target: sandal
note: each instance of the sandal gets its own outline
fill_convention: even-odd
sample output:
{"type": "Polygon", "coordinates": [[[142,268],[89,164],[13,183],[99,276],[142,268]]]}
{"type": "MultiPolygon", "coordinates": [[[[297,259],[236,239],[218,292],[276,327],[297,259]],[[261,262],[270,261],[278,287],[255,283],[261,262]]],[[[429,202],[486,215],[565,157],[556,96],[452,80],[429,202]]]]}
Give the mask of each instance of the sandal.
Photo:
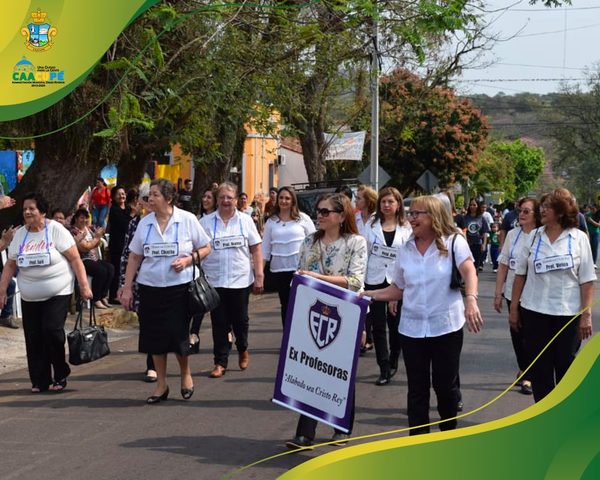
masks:
{"type": "Polygon", "coordinates": [[[57,381],[54,382],[51,387],[52,391],[57,392],[61,392],[65,390],[67,385],[67,380],[65,377],[64,379],[57,381]]]}

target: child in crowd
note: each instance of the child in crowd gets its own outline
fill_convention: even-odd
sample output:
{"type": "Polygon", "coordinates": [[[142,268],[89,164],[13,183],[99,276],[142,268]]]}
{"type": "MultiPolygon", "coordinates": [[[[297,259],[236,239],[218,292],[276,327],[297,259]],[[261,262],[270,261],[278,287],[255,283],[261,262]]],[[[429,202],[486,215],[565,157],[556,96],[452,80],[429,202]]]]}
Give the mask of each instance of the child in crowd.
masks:
{"type": "Polygon", "coordinates": [[[493,223],[491,226],[491,230],[489,238],[490,244],[490,254],[493,266],[493,272],[496,273],[498,269],[498,258],[500,250],[499,227],[499,223],[493,223]]]}

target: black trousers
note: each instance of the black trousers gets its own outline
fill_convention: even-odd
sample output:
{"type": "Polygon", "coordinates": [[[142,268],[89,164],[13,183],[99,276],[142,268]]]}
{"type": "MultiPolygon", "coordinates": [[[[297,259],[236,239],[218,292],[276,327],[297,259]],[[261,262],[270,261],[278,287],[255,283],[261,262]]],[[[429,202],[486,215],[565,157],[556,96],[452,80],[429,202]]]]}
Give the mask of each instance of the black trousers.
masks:
{"type": "Polygon", "coordinates": [[[33,387],[45,389],[49,386],[53,379],[57,381],[64,379],[70,374],[70,369],[65,359],[65,334],[64,327],[71,295],[61,295],[39,302],[22,301],[23,326],[25,339],[29,375],[33,387]]]}
{"type": "MultiPolygon", "coordinates": [[[[397,315],[393,315],[388,311],[387,302],[376,301],[371,303],[367,317],[370,321],[372,326],[372,336],[376,355],[377,363],[380,368],[382,375],[388,374],[391,366],[390,358],[397,360],[401,350],[398,328],[400,316],[400,304],[397,315]],[[389,332],[389,351],[388,348],[388,334],[386,327],[389,332]]],[[[372,290],[386,288],[389,284],[385,282],[378,285],[373,285],[365,284],[365,290],[372,290]]]]}
{"type": "MultiPolygon", "coordinates": [[[[534,401],[538,402],[551,392],[563,377],[572,363],[581,344],[576,331],[580,322],[578,317],[551,343],[546,351],[535,361],[530,372],[534,401]]],[[[529,358],[534,359],[558,332],[561,328],[571,320],[572,316],[556,316],[548,315],[521,308],[521,316],[524,320],[524,329],[525,343],[529,358]]]]}
{"type": "Polygon", "coordinates": [[[474,259],[474,264],[476,268],[482,267],[485,259],[485,254],[481,250],[481,244],[469,244],[470,249],[474,259]]]}
{"type": "Polygon", "coordinates": [[[235,336],[235,341],[238,352],[245,352],[248,347],[248,333],[249,327],[248,308],[249,296],[251,287],[237,289],[231,288],[216,288],[221,300],[220,306],[211,312],[211,316],[213,343],[214,363],[227,368],[229,352],[228,334],[232,328],[235,336]]]}
{"type": "MultiPolygon", "coordinates": [[[[515,352],[518,367],[521,372],[525,370],[531,363],[531,359],[529,358],[525,343],[524,328],[523,326],[525,321],[521,314],[521,319],[522,327],[517,331],[509,327],[510,334],[514,352],[515,352]]],[[[523,376],[522,380],[531,381],[531,369],[523,376]]],[[[507,307],[508,311],[510,311],[511,300],[506,299],[507,307]]]]}
{"type": "Polygon", "coordinates": [[[92,277],[92,282],[91,286],[93,295],[93,301],[97,301],[100,300],[108,295],[109,288],[115,275],[115,271],[114,267],[111,263],[101,260],[84,260],[83,263],[85,268],[86,274],[92,277]]]}
{"type": "Polygon", "coordinates": [[[291,287],[291,282],[293,277],[294,271],[285,271],[283,272],[271,272],[273,279],[277,286],[277,290],[280,302],[281,310],[280,309],[281,316],[282,326],[284,326],[288,307],[291,287]]]}
{"type": "MultiPolygon", "coordinates": [[[[458,380],[460,357],[463,341],[463,329],[436,337],[416,338],[400,335],[402,349],[406,370],[408,387],[407,404],[409,427],[429,424],[430,388],[432,384],[437,397],[438,412],[442,420],[452,418],[457,415],[457,405],[459,398],[459,388],[458,380]]],[[[456,419],[439,424],[440,431],[455,429],[457,425],[456,419]]],[[[410,430],[410,435],[429,433],[431,427],[421,427],[410,430]]]]}
{"type": "MultiPolygon", "coordinates": [[[[296,436],[303,436],[311,440],[311,441],[315,439],[318,421],[310,417],[303,415],[301,415],[298,421],[296,432],[296,436]]],[[[350,436],[352,432],[355,414],[355,392],[353,392],[353,396],[350,419],[350,424],[348,434],[350,436]]],[[[345,433],[340,430],[334,429],[335,433],[345,433]]]]}

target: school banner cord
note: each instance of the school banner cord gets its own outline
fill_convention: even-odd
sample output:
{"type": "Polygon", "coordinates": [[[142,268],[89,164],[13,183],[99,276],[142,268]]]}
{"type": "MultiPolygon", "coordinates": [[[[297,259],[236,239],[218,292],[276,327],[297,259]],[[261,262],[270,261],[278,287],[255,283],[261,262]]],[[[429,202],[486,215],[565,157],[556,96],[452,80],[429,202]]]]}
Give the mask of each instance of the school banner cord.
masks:
{"type": "Polygon", "coordinates": [[[354,393],[354,387],[360,343],[369,300],[354,293],[308,276],[294,275],[291,290],[274,390],[273,402],[344,431],[348,433],[354,393]]]}

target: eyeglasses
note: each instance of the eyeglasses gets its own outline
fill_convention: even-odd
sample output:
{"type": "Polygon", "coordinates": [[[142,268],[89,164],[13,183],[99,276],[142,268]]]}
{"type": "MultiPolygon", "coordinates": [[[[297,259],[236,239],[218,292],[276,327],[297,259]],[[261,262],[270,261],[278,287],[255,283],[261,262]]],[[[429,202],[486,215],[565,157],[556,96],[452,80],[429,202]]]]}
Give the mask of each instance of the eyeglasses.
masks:
{"type": "Polygon", "coordinates": [[[415,219],[419,217],[420,215],[429,213],[427,212],[429,211],[419,210],[412,210],[407,213],[408,217],[415,219]]]}
{"type": "Polygon", "coordinates": [[[527,215],[534,212],[534,211],[535,210],[526,208],[524,209],[517,209],[517,213],[520,214],[522,213],[523,214],[527,215]]]}
{"type": "Polygon", "coordinates": [[[540,205],[540,210],[552,210],[553,208],[551,204],[544,204],[540,205]]]}
{"type": "Polygon", "coordinates": [[[341,213],[341,211],[339,210],[334,210],[325,208],[321,208],[316,210],[317,215],[324,216],[322,217],[327,217],[331,214],[329,213],[341,213]]]}

